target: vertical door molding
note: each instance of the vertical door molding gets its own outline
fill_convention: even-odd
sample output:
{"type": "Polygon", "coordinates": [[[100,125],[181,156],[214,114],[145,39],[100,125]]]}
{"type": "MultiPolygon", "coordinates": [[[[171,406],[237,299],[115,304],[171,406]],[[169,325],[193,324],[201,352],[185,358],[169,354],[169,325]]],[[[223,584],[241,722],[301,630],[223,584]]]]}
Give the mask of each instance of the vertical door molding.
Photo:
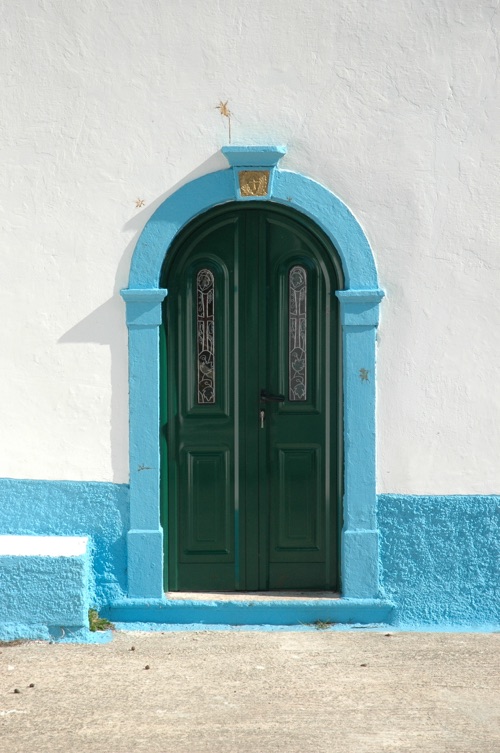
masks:
{"type": "Polygon", "coordinates": [[[130,437],[130,527],[127,538],[128,574],[128,596],[133,597],[161,597],[163,590],[163,540],[159,515],[159,328],[162,317],[162,303],[167,293],[166,289],[128,289],[121,292],[126,304],[126,318],[129,335],[129,415],[130,437]]]}
{"type": "Polygon", "coordinates": [[[283,147],[247,147],[223,148],[231,168],[205,175],[183,186],[160,205],[145,225],[133,254],[128,289],[121,291],[127,306],[127,323],[129,331],[130,425],[130,530],[128,536],[128,596],[132,598],[159,598],[163,596],[162,565],[163,561],[162,532],[159,521],[160,502],[159,481],[159,328],[161,320],[161,304],[167,292],[159,287],[162,265],[175,237],[188,222],[212,207],[232,201],[257,199],[281,203],[312,219],[329,237],[341,259],[346,289],[337,293],[340,301],[343,332],[343,374],[345,479],[341,565],[343,597],[369,599],[379,595],[378,570],[378,537],[376,521],[375,446],[375,338],[379,306],[384,293],[380,290],[373,254],[363,230],[348,208],[326,188],[301,174],[279,169],[278,162],[287,150],[283,147]],[[267,178],[258,172],[268,172],[267,178]]]}
{"type": "Polygon", "coordinates": [[[379,590],[378,555],[378,533],[376,519],[376,445],[375,406],[376,396],[375,365],[376,330],[379,319],[379,306],[384,294],[380,289],[370,290],[352,290],[336,291],[340,304],[340,314],[343,338],[344,445],[344,486],[343,525],[341,555],[342,591],[345,597],[360,598],[377,597],[379,590]]]}

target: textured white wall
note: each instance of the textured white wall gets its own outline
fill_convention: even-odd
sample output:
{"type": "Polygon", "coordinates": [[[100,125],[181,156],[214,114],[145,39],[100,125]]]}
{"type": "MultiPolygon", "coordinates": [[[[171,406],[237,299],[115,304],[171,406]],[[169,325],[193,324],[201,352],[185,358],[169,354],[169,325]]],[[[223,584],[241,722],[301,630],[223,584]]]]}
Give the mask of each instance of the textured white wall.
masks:
{"type": "Polygon", "coordinates": [[[378,409],[379,491],[412,493],[499,492],[500,342],[498,235],[498,49],[498,0],[183,0],[86,0],[3,0],[0,30],[0,66],[4,76],[0,101],[1,195],[0,476],[127,481],[127,366],[124,310],[117,290],[126,285],[130,258],[138,233],[162,198],[182,181],[227,164],[217,151],[227,140],[225,123],[214,108],[222,97],[233,109],[233,143],[288,143],[289,154],[281,165],[311,175],[339,195],[358,216],[372,244],[386,297],[380,331],[378,409]],[[145,198],[145,208],[135,209],[135,199],[145,198]]]}

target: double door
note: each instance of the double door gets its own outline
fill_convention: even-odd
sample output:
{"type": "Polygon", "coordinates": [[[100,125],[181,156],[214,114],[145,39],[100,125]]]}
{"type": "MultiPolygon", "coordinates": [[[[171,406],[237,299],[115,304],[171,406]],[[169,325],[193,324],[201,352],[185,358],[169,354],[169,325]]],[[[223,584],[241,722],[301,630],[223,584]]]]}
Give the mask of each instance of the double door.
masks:
{"type": "Polygon", "coordinates": [[[339,328],[335,292],[341,281],[333,250],[317,228],[300,216],[262,201],[218,207],[190,224],[168,256],[161,282],[167,288],[161,346],[162,522],[165,534],[166,589],[173,591],[213,591],[301,589],[332,589],[338,587],[338,542],[341,483],[340,417],[341,413],[339,328]]]}

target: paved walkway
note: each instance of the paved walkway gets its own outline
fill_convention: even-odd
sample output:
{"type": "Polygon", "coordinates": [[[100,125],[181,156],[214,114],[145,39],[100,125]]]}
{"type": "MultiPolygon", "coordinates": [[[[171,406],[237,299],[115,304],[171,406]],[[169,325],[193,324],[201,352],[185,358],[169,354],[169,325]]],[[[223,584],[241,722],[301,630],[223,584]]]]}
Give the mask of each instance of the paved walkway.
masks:
{"type": "Polygon", "coordinates": [[[209,753],[500,753],[499,634],[440,634],[341,632],[315,630],[310,632],[223,632],[117,633],[109,645],[83,645],[28,643],[12,646],[0,645],[0,750],[10,753],[209,753]]]}

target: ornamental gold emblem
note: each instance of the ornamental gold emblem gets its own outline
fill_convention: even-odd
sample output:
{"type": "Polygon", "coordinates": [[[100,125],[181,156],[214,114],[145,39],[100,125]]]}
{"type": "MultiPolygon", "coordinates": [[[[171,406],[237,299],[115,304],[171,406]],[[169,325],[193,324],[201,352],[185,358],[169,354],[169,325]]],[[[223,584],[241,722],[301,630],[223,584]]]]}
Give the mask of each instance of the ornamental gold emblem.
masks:
{"type": "Polygon", "coordinates": [[[241,196],[251,197],[252,196],[266,196],[268,192],[269,178],[269,171],[248,171],[244,170],[239,172],[239,183],[241,196]]]}

